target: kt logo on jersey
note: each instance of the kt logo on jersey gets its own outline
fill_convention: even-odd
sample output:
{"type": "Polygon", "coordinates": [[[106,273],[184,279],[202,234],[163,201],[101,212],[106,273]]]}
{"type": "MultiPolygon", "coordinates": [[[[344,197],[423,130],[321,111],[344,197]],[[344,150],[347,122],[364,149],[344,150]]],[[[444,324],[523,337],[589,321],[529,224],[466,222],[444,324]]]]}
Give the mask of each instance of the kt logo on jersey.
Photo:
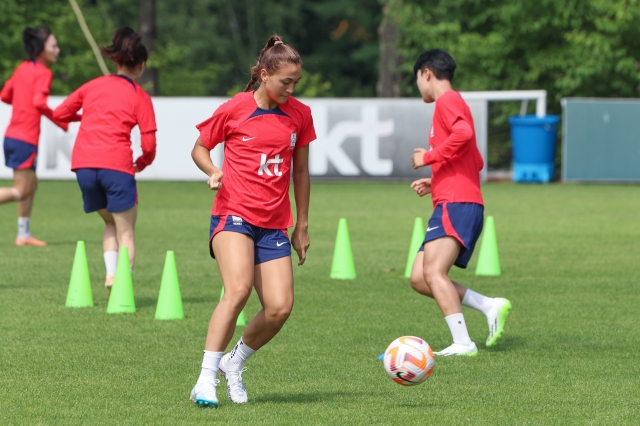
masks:
{"type": "Polygon", "coordinates": [[[279,170],[279,165],[284,162],[284,158],[280,158],[280,154],[277,154],[273,159],[267,159],[267,154],[261,154],[261,160],[260,165],[258,171],[258,175],[263,176],[261,175],[274,176],[282,176],[282,171],[279,170]],[[270,166],[273,165],[273,172],[271,171],[270,166]]]}

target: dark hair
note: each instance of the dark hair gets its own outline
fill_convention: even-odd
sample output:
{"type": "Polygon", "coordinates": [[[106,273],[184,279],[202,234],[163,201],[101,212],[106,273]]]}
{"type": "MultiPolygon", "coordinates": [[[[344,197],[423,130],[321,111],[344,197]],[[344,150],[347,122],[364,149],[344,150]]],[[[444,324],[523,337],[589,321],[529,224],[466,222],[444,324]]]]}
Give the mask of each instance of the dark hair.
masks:
{"type": "Polygon", "coordinates": [[[445,51],[438,49],[431,49],[433,50],[428,50],[422,53],[414,65],[414,76],[420,70],[428,69],[434,73],[435,77],[439,80],[445,79],[451,82],[453,81],[456,64],[453,58],[445,51]]]}
{"type": "Polygon", "coordinates": [[[148,52],[146,47],[142,43],[142,36],[129,27],[123,27],[116,30],[112,38],[112,45],[107,47],[100,47],[103,54],[118,64],[130,67],[134,67],[139,64],[148,60],[148,52]]]}
{"type": "Polygon", "coordinates": [[[52,33],[48,26],[42,25],[35,29],[28,27],[23,30],[23,41],[25,48],[25,50],[30,60],[35,60],[40,53],[44,50],[44,46],[47,39],[52,33]]]}
{"type": "Polygon", "coordinates": [[[281,37],[274,33],[270,38],[261,51],[255,64],[251,69],[251,80],[247,85],[244,91],[250,91],[258,80],[260,75],[260,70],[265,69],[270,75],[276,72],[281,68],[283,64],[294,64],[302,66],[302,60],[296,49],[289,45],[285,45],[282,41],[281,37]]]}

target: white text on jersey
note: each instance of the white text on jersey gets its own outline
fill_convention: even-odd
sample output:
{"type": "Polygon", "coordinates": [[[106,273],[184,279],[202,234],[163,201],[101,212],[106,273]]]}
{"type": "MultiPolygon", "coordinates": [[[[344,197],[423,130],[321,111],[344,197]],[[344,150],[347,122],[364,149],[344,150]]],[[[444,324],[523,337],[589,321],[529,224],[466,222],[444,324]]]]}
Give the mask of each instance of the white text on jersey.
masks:
{"type": "Polygon", "coordinates": [[[258,175],[262,176],[264,173],[268,176],[281,176],[282,172],[278,168],[280,164],[284,162],[284,159],[280,158],[280,154],[278,154],[272,159],[267,159],[267,154],[261,154],[261,162],[258,171],[258,175]],[[273,164],[273,174],[269,167],[270,164],[273,164]]]}

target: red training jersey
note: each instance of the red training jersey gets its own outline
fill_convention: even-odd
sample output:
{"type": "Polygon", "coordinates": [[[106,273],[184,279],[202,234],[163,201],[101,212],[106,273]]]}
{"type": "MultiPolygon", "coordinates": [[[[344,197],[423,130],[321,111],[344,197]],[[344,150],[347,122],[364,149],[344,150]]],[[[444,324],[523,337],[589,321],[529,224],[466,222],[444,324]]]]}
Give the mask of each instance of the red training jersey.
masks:
{"type": "Polygon", "coordinates": [[[5,137],[16,139],[37,146],[39,141],[41,116],[44,115],[66,131],[69,125],[53,119],[52,110],[48,107],[47,102],[53,75],[47,66],[36,60],[29,60],[21,63],[16,69],[10,79],[6,81],[0,95],[2,101],[13,106],[10,123],[5,133],[5,137]]]}
{"type": "Polygon", "coordinates": [[[437,99],[429,137],[430,150],[424,154],[424,165],[432,165],[432,200],[434,207],[439,203],[448,202],[460,202],[475,203],[483,205],[480,183],[479,173],[483,166],[483,159],[477,147],[473,118],[469,108],[458,92],[452,90],[446,92],[437,99]]]}
{"type": "Polygon", "coordinates": [[[216,195],[212,210],[212,215],[238,215],[254,226],[270,229],[283,229],[293,226],[289,195],[290,173],[293,151],[307,145],[316,139],[310,108],[292,97],[272,110],[261,109],[257,106],[253,92],[241,92],[219,107],[209,119],[197,125],[202,143],[210,150],[220,143],[225,141],[222,186],[216,195]]]}
{"type": "Polygon", "coordinates": [[[136,160],[135,165],[141,170],[152,162],[155,157],[156,147],[155,132],[157,131],[154,111],[150,96],[134,81],[122,75],[109,75],[99,77],[85,84],[71,94],[54,112],[54,117],[63,121],[69,120],[81,107],[83,111],[80,128],[72,152],[71,169],[90,168],[99,168],[119,171],[134,175],[135,171],[130,136],[132,128],[138,124],[142,140],[142,156],[136,160]]]}

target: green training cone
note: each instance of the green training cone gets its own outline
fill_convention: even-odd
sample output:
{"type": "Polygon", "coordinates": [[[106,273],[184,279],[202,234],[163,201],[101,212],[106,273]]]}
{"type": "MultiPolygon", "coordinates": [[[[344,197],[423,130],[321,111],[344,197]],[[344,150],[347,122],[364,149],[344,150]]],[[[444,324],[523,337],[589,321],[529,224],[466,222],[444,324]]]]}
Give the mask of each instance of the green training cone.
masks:
{"type": "MultiPolygon", "coordinates": [[[[238,317],[236,322],[236,326],[246,326],[246,322],[244,312],[244,310],[242,310],[238,317]]],[[[224,294],[224,288],[223,286],[221,293],[220,299],[221,301],[224,294]]]]}
{"type": "Polygon", "coordinates": [[[155,315],[155,319],[160,320],[167,320],[184,319],[184,315],[176,264],[174,251],[167,251],[166,256],[155,315]]]}
{"type": "Polygon", "coordinates": [[[111,314],[118,313],[136,313],[133,288],[130,265],[128,253],[128,248],[123,245],[120,249],[117,265],[116,273],[110,296],[107,308],[107,313],[111,314]]]}
{"type": "Polygon", "coordinates": [[[72,268],[70,281],[65,306],[68,307],[89,307],[94,306],[90,281],[85,245],[84,241],[78,241],[77,244],[72,268]]]}
{"type": "Polygon", "coordinates": [[[424,240],[425,234],[425,230],[423,221],[424,220],[420,217],[415,218],[412,236],[409,249],[405,271],[405,278],[410,278],[412,268],[418,251],[424,240]]]}
{"type": "Polygon", "coordinates": [[[348,230],[347,222],[345,218],[341,218],[339,221],[337,234],[331,270],[330,277],[333,279],[356,279],[356,272],[353,257],[348,230]]]}
{"type": "Polygon", "coordinates": [[[476,275],[493,276],[497,276],[501,275],[501,271],[499,259],[497,240],[494,219],[492,216],[488,216],[485,225],[483,232],[476,270],[476,275]]]}

